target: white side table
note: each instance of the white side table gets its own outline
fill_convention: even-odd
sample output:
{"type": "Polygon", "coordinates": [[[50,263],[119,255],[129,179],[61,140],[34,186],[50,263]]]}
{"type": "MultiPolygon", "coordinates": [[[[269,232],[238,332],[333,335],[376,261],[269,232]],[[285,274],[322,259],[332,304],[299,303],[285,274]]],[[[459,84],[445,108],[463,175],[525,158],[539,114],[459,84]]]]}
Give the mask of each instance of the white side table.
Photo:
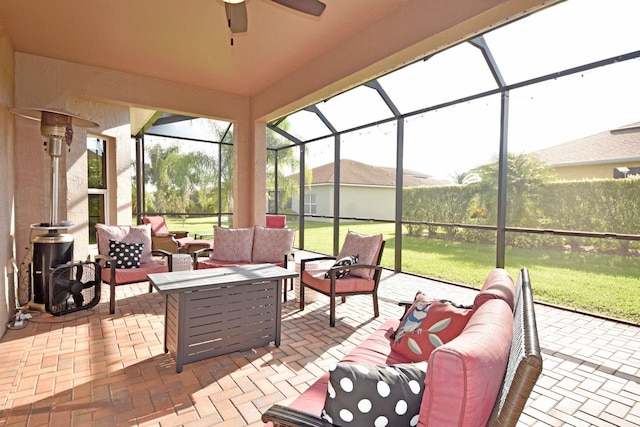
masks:
{"type": "Polygon", "coordinates": [[[190,254],[173,254],[171,258],[172,258],[172,272],[181,271],[186,271],[191,270],[191,264],[192,260],[190,254]]]}

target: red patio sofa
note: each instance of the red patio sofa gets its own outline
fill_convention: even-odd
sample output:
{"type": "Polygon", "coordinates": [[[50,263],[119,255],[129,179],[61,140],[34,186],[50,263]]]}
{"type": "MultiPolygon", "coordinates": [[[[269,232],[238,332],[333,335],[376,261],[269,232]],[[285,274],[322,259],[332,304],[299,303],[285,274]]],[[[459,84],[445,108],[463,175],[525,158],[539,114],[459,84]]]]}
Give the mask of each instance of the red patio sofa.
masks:
{"type": "MultiPolygon", "coordinates": [[[[495,269],[488,276],[480,292],[475,298],[470,318],[459,335],[433,350],[428,359],[421,402],[412,409],[418,413],[418,426],[515,426],[531,391],[542,369],[542,364],[528,271],[524,268],[520,273],[516,290],[509,275],[503,269],[495,269]]],[[[334,425],[320,417],[326,402],[330,373],[326,373],[288,406],[274,405],[262,415],[262,420],[270,427],[291,426],[330,426],[334,425]]],[[[388,320],[374,333],[343,358],[341,362],[384,366],[413,363],[409,358],[392,350],[393,334],[400,324],[400,320],[388,320]]]]}

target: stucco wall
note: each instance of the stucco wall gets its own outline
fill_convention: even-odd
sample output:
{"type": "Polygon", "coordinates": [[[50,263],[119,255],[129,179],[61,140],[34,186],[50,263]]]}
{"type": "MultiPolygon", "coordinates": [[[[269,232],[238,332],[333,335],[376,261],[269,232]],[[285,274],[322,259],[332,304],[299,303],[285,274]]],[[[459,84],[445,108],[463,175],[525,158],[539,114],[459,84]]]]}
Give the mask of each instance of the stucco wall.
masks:
{"type": "MultiPolygon", "coordinates": [[[[395,188],[342,185],[340,189],[340,217],[356,217],[368,219],[387,219],[393,221],[395,218],[395,188]]],[[[334,203],[333,196],[333,184],[328,185],[316,185],[304,191],[315,195],[316,207],[316,215],[333,216],[334,203]]],[[[292,199],[292,209],[297,212],[298,208],[299,198],[295,195],[292,199]]]]}
{"type": "Polygon", "coordinates": [[[640,162],[619,162],[617,163],[591,165],[586,165],[566,167],[556,167],[554,169],[559,179],[564,180],[596,179],[613,179],[613,170],[617,167],[625,167],[629,168],[636,167],[640,167],[640,162]]]}
{"type": "Polygon", "coordinates": [[[391,220],[395,220],[395,188],[382,187],[352,186],[344,185],[341,187],[340,200],[340,216],[347,217],[354,217],[391,220]]]}
{"type": "MultiPolygon", "coordinates": [[[[16,285],[15,280],[17,273],[14,269],[15,227],[14,174],[13,159],[14,155],[13,144],[13,135],[14,131],[13,116],[8,110],[14,104],[14,72],[13,49],[1,24],[0,27],[0,166],[0,218],[0,321],[2,326],[9,321],[15,307],[15,293],[16,285]]],[[[5,328],[0,326],[0,338],[4,334],[5,328]]]]}

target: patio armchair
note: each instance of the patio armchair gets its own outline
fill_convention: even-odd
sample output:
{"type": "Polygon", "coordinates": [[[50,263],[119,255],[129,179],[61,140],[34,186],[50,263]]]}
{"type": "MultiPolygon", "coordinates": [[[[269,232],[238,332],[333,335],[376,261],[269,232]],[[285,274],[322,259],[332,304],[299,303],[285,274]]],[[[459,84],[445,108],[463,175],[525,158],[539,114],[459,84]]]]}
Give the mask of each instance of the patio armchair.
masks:
{"type": "Polygon", "coordinates": [[[344,303],[346,296],[367,294],[372,296],[373,301],[374,317],[379,317],[378,298],[377,294],[382,268],[380,264],[385,244],[381,234],[368,236],[349,231],[346,237],[340,252],[337,257],[326,256],[310,258],[301,260],[300,277],[300,311],[304,310],[305,304],[305,287],[325,295],[329,296],[330,312],[330,326],[335,327],[336,297],[340,296],[344,303]],[[311,269],[307,268],[307,263],[313,262],[316,267],[319,261],[327,261],[332,259],[335,264],[311,269]]]}
{"type": "MultiPolygon", "coordinates": [[[[150,225],[134,226],[110,226],[103,224],[96,224],[98,250],[99,254],[95,256],[96,261],[102,266],[101,273],[102,282],[108,284],[110,289],[109,306],[110,314],[115,314],[115,287],[122,285],[147,281],[147,275],[153,273],[171,272],[171,253],[163,250],[152,250],[150,225]],[[158,262],[152,257],[157,256],[161,258],[158,262]],[[125,252],[132,257],[121,256],[125,252]]],[[[152,285],[149,283],[149,292],[152,293],[152,285]]]]}
{"type": "Polygon", "coordinates": [[[163,250],[172,253],[187,253],[191,254],[197,250],[208,248],[212,247],[212,241],[200,239],[196,239],[190,236],[188,231],[170,231],[163,216],[149,216],[145,215],[142,219],[143,224],[149,224],[151,228],[152,249],[157,250],[163,250]]]}

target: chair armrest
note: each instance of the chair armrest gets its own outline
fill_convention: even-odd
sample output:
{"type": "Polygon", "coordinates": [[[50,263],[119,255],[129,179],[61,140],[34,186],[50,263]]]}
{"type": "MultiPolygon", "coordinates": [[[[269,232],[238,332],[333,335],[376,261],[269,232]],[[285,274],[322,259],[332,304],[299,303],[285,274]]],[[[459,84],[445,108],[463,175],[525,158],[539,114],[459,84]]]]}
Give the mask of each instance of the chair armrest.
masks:
{"type": "Polygon", "coordinates": [[[172,253],[168,251],[161,249],[155,249],[153,250],[152,251],[152,255],[156,256],[165,257],[169,257],[169,259],[172,255],[172,253]]]}
{"type": "Polygon", "coordinates": [[[399,301],[397,304],[402,307],[403,307],[403,313],[400,319],[402,319],[406,314],[410,307],[412,306],[413,302],[414,301],[399,301]]]}
{"type": "Polygon", "coordinates": [[[311,262],[325,260],[336,260],[337,258],[333,256],[320,256],[318,257],[302,259],[301,261],[301,265],[300,269],[301,273],[305,268],[305,264],[308,262],[311,262]]]}
{"type": "Polygon", "coordinates": [[[213,249],[209,247],[210,248],[205,248],[194,251],[191,255],[192,256],[193,266],[194,269],[197,269],[198,260],[199,256],[207,255],[213,252],[213,249]]]}
{"type": "Polygon", "coordinates": [[[332,427],[332,424],[318,417],[311,414],[276,404],[267,410],[262,416],[262,422],[272,422],[275,427],[332,427]]]}
{"type": "Polygon", "coordinates": [[[172,234],[174,238],[180,238],[189,237],[189,232],[187,231],[171,231],[171,235],[172,234]]]}
{"type": "Polygon", "coordinates": [[[114,260],[110,256],[101,254],[98,254],[94,256],[94,260],[102,265],[101,266],[101,267],[105,267],[103,266],[108,265],[114,260]]]}
{"type": "Polygon", "coordinates": [[[164,250],[168,252],[174,253],[178,253],[178,243],[173,236],[173,234],[156,234],[151,237],[152,243],[152,250],[164,250]]]}
{"type": "Polygon", "coordinates": [[[288,268],[288,264],[289,262],[294,260],[294,255],[296,251],[297,253],[297,249],[291,249],[284,254],[284,264],[283,264],[285,269],[288,268]]]}

